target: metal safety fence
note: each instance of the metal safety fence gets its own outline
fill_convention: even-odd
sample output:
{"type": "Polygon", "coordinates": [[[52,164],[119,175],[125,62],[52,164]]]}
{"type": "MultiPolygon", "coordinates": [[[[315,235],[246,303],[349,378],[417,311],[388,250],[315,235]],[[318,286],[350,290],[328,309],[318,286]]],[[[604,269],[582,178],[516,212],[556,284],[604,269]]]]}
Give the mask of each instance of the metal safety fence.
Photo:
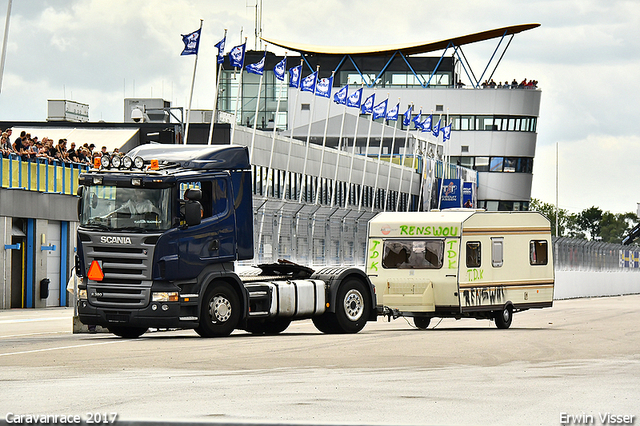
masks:
{"type": "Polygon", "coordinates": [[[636,246],[625,246],[625,245],[575,239],[564,237],[553,238],[554,252],[554,269],[557,271],[635,271],[640,272],[640,247],[636,246]]]}

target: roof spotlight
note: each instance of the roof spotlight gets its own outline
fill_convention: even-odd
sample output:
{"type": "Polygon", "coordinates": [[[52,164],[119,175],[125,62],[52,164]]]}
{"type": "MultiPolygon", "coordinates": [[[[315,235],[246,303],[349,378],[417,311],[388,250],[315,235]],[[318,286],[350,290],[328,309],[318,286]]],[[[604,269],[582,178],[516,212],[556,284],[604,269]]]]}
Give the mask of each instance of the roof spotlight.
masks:
{"type": "Polygon", "coordinates": [[[125,156],[122,160],[122,164],[125,169],[130,169],[133,163],[133,161],[130,156],[125,156]]]}
{"type": "Polygon", "coordinates": [[[139,169],[142,169],[144,166],[144,162],[143,158],[138,156],[139,157],[135,157],[133,161],[134,161],[134,166],[139,169]]]}
{"type": "Polygon", "coordinates": [[[120,167],[122,163],[122,159],[117,155],[116,155],[111,158],[111,166],[115,168],[120,168],[120,167]]]}
{"type": "Polygon", "coordinates": [[[101,155],[100,163],[102,168],[108,168],[110,164],[110,157],[107,155],[103,155],[102,157],[101,155]]]}

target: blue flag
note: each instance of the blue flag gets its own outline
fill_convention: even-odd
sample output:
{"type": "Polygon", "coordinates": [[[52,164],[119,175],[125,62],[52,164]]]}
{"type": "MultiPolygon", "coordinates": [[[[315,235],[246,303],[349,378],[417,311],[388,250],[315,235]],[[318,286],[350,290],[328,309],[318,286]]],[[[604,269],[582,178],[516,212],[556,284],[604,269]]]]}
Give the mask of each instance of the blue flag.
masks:
{"type": "Polygon", "coordinates": [[[224,61],[224,52],[226,39],[226,35],[222,40],[218,42],[215,46],[218,50],[217,57],[217,63],[221,65],[224,61]]]}
{"type": "Polygon", "coordinates": [[[441,124],[440,118],[439,120],[435,127],[433,128],[432,133],[435,137],[438,137],[440,132],[440,122],[441,124]]]}
{"type": "Polygon", "coordinates": [[[241,68],[243,67],[246,47],[246,42],[241,45],[235,46],[229,53],[229,57],[230,63],[232,67],[241,68]]]}
{"type": "Polygon", "coordinates": [[[412,120],[416,128],[421,128],[420,126],[422,119],[422,110],[420,110],[420,111],[412,120]]]}
{"type": "Polygon", "coordinates": [[[363,93],[363,89],[361,88],[357,90],[347,98],[347,107],[361,108],[360,107],[363,93]]]}
{"type": "Polygon", "coordinates": [[[263,75],[264,71],[265,58],[266,54],[265,55],[258,63],[252,64],[247,65],[246,70],[247,72],[259,75],[263,75]]]}
{"type": "Polygon", "coordinates": [[[432,114],[430,114],[423,122],[422,130],[425,131],[431,131],[432,123],[432,114]]]}
{"type": "Polygon", "coordinates": [[[304,78],[301,82],[301,91],[315,92],[316,83],[317,79],[317,71],[316,71],[304,78]]]}
{"type": "Polygon", "coordinates": [[[449,140],[451,135],[451,124],[450,124],[442,128],[443,136],[443,142],[449,140]]]}
{"type": "Polygon", "coordinates": [[[403,115],[403,125],[405,126],[409,126],[411,121],[411,114],[413,109],[413,105],[411,105],[403,115]]]}
{"type": "Polygon", "coordinates": [[[398,120],[399,110],[399,102],[398,104],[387,112],[387,114],[386,119],[392,121],[396,121],[398,120]]]}
{"type": "Polygon", "coordinates": [[[293,88],[299,88],[300,86],[301,73],[302,69],[302,65],[297,65],[299,66],[294,67],[289,70],[289,86],[293,88]]]}
{"type": "Polygon", "coordinates": [[[275,65],[274,70],[274,74],[277,79],[284,82],[284,78],[286,69],[286,57],[279,62],[275,65]]]}
{"type": "Polygon", "coordinates": [[[385,99],[385,100],[374,107],[372,112],[373,116],[372,119],[375,120],[382,117],[386,117],[388,101],[388,99],[385,99]]]}
{"type": "Polygon", "coordinates": [[[187,35],[182,35],[182,39],[185,46],[181,54],[182,55],[190,55],[195,54],[196,56],[198,52],[201,30],[199,29],[187,35]]]}
{"type": "Polygon", "coordinates": [[[362,105],[361,110],[361,114],[373,113],[373,109],[375,98],[375,93],[368,97],[362,105]]]}
{"type": "Polygon", "coordinates": [[[330,76],[332,77],[322,79],[317,82],[316,93],[317,96],[325,97],[326,98],[330,98],[332,83],[333,85],[333,76],[330,76]]]}
{"type": "Polygon", "coordinates": [[[346,105],[347,101],[348,91],[348,85],[347,85],[334,94],[334,102],[338,104],[346,105]]]}

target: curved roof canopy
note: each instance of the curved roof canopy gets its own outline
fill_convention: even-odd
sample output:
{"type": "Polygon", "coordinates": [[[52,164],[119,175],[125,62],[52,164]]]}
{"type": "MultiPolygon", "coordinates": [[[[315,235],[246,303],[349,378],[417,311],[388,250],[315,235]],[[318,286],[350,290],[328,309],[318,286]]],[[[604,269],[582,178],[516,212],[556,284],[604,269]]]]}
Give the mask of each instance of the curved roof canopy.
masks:
{"type": "Polygon", "coordinates": [[[432,52],[445,49],[451,44],[458,46],[519,33],[540,26],[537,22],[532,24],[526,24],[510,26],[451,38],[438,41],[417,43],[364,47],[332,46],[323,46],[303,44],[283,41],[261,37],[266,42],[287,49],[304,54],[339,55],[362,55],[360,56],[392,54],[398,51],[405,55],[409,55],[432,52]]]}

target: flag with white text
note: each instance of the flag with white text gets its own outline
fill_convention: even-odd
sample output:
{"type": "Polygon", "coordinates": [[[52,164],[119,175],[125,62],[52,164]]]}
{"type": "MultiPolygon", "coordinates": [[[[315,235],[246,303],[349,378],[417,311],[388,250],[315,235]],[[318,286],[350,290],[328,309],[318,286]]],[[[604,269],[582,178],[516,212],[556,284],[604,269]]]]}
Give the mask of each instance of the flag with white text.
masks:
{"type": "Polygon", "coordinates": [[[181,54],[182,55],[193,55],[193,54],[197,55],[198,51],[201,31],[201,29],[199,29],[187,35],[182,35],[182,39],[185,46],[181,54]]]}
{"type": "Polygon", "coordinates": [[[301,73],[302,69],[302,65],[297,65],[299,66],[294,67],[289,70],[289,86],[293,88],[299,88],[300,86],[301,73]]]}
{"type": "Polygon", "coordinates": [[[373,111],[374,104],[375,100],[375,93],[374,93],[367,98],[362,105],[361,109],[361,113],[364,114],[372,113],[373,111]]]}
{"type": "Polygon", "coordinates": [[[388,99],[386,99],[382,102],[381,102],[373,108],[372,112],[373,116],[372,119],[375,120],[382,117],[386,117],[388,101],[388,99]]]}
{"type": "Polygon", "coordinates": [[[363,94],[363,89],[361,88],[357,90],[352,94],[347,97],[347,107],[360,108],[363,94]]]}
{"type": "Polygon", "coordinates": [[[229,53],[229,57],[230,63],[232,67],[241,68],[243,67],[245,55],[246,43],[241,44],[243,45],[234,46],[229,53]]]}
{"type": "Polygon", "coordinates": [[[286,69],[286,57],[279,62],[274,66],[274,74],[277,79],[284,82],[284,78],[286,69]]]}
{"type": "Polygon", "coordinates": [[[334,102],[338,104],[346,105],[347,101],[348,93],[348,85],[346,85],[337,92],[334,95],[334,102]]]}
{"type": "Polygon", "coordinates": [[[332,77],[320,79],[317,83],[316,91],[316,95],[321,97],[330,98],[332,83],[333,85],[333,76],[330,76],[332,77]]]}
{"type": "Polygon", "coordinates": [[[259,75],[263,75],[264,71],[265,57],[266,55],[257,63],[247,65],[246,70],[247,72],[259,75]]]}
{"type": "Polygon", "coordinates": [[[304,78],[301,82],[301,91],[315,92],[317,77],[317,71],[316,71],[304,78]]]}
{"type": "Polygon", "coordinates": [[[398,104],[387,112],[387,114],[386,119],[392,121],[396,121],[398,120],[399,112],[399,106],[400,108],[399,102],[398,104]]]}
{"type": "Polygon", "coordinates": [[[218,42],[215,46],[218,50],[217,57],[217,63],[221,65],[224,61],[224,52],[226,40],[226,35],[223,39],[218,42]]]}

